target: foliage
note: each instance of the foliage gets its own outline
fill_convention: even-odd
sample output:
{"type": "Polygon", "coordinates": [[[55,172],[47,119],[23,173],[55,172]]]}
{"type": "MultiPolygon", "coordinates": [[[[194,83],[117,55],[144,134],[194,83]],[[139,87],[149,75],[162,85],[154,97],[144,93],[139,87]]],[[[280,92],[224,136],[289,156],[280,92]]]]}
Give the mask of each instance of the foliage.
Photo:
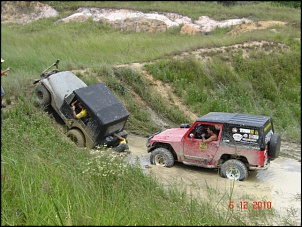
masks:
{"type": "Polygon", "coordinates": [[[301,8],[301,1],[272,1],[270,2],[272,5],[283,6],[284,6],[296,8],[301,8]]]}

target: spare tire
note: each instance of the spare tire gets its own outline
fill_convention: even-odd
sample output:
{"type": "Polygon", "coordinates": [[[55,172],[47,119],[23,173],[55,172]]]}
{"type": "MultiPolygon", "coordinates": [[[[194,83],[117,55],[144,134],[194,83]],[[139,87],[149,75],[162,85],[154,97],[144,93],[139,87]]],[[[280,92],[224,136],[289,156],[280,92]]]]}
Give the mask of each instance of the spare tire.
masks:
{"type": "Polygon", "coordinates": [[[274,133],[271,137],[269,144],[268,153],[268,154],[270,158],[270,160],[274,160],[274,159],[278,158],[280,152],[281,142],[281,138],[279,134],[280,133],[274,133]]]}

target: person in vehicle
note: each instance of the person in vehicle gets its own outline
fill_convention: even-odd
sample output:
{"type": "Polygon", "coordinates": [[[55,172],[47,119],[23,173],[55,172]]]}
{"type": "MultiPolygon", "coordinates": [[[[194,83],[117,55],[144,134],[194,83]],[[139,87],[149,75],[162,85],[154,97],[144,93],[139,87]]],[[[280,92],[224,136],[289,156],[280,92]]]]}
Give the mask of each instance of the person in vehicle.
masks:
{"type": "Polygon", "coordinates": [[[209,138],[209,136],[207,132],[207,128],[204,126],[199,125],[199,127],[198,125],[194,134],[194,138],[198,139],[202,139],[202,134],[206,135],[205,136],[205,138],[209,138]]]}
{"type": "Polygon", "coordinates": [[[216,141],[218,138],[217,133],[217,129],[216,131],[215,126],[211,126],[213,125],[209,126],[207,129],[207,132],[209,136],[210,137],[206,139],[205,136],[206,136],[204,132],[201,136],[202,138],[202,142],[207,143],[212,141],[216,141]]]}
{"type": "Polygon", "coordinates": [[[119,145],[118,146],[114,148],[114,151],[118,152],[122,152],[128,150],[129,148],[128,143],[127,145],[127,140],[116,133],[112,134],[120,140],[119,143],[119,145]]]}
{"type": "Polygon", "coordinates": [[[86,118],[88,117],[88,113],[85,107],[77,100],[76,101],[71,104],[71,105],[73,112],[73,117],[76,119],[86,118]],[[76,104],[78,104],[78,106],[81,110],[77,115],[75,108],[76,110],[76,104]]]}

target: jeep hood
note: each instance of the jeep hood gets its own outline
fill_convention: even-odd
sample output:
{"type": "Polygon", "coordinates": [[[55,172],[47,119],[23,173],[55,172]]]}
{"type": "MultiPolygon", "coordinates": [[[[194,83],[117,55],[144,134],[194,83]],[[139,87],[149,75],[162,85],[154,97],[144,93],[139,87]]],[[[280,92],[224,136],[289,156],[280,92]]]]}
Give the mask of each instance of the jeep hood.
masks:
{"type": "Polygon", "coordinates": [[[186,134],[189,129],[190,128],[170,128],[172,129],[167,129],[163,131],[158,134],[156,134],[151,140],[151,144],[153,141],[162,142],[169,142],[169,143],[173,142],[177,142],[179,143],[182,139],[185,134],[186,134]]]}

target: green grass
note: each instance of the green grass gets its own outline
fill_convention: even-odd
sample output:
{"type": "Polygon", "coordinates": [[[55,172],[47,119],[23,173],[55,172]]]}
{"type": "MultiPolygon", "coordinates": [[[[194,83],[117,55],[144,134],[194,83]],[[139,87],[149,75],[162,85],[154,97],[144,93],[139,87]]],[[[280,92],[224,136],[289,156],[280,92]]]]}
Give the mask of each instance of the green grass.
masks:
{"type": "MultiPolygon", "coordinates": [[[[241,6],[225,7],[219,4],[208,2],[144,2],[76,1],[70,2],[54,1],[49,3],[62,13],[58,18],[43,19],[26,25],[1,24],[1,57],[5,59],[2,69],[12,67],[8,77],[2,78],[1,83],[5,90],[6,103],[13,107],[1,111],[1,225],[190,225],[268,225],[278,220],[278,224],[291,225],[278,217],[274,210],[262,211],[233,212],[227,207],[234,195],[230,192],[222,192],[215,188],[208,187],[209,200],[201,200],[186,195],[186,189],[182,190],[176,189],[173,185],[166,190],[155,178],[145,176],[138,165],[126,165],[124,160],[111,155],[111,150],[102,148],[91,150],[78,148],[67,139],[63,128],[58,125],[53,116],[35,107],[33,79],[39,78],[40,73],[57,59],[61,60],[59,69],[64,70],[89,69],[87,73],[77,73],[88,85],[103,81],[119,97],[131,114],[125,130],[135,134],[147,136],[159,129],[152,121],[147,109],[139,105],[132,91],[158,114],[170,121],[172,126],[181,123],[188,123],[189,117],[159,96],[152,95],[148,82],[142,75],[129,69],[115,69],[114,65],[135,62],[152,62],[145,67],[158,79],[169,84],[185,105],[199,115],[212,111],[234,111],[269,115],[273,117],[275,129],[280,132],[282,139],[301,142],[301,43],[295,39],[301,36],[300,26],[301,16],[300,9],[274,6],[266,2],[241,6]],[[263,31],[252,31],[233,37],[226,35],[229,29],[218,29],[210,36],[182,36],[178,34],[179,29],[156,34],[121,33],[104,24],[90,20],[80,23],[54,24],[56,20],[74,12],[79,6],[92,7],[125,8],[144,11],[175,12],[196,19],[202,14],[218,20],[247,17],[256,20],[280,20],[290,22],[286,27],[274,27],[279,32],[263,31]],[[234,44],[262,40],[284,43],[289,49],[283,50],[267,45],[266,51],[275,50],[267,56],[264,51],[252,50],[248,59],[229,50],[228,54],[212,52],[207,54],[213,58],[213,62],[201,63],[194,59],[172,60],[173,56],[182,52],[204,48],[230,46],[234,44]]],[[[27,4],[22,9],[26,11],[27,4]]]]}
{"type": "MultiPolygon", "coordinates": [[[[99,148],[92,150],[78,148],[63,136],[62,129],[58,129],[57,124],[42,111],[36,111],[31,104],[24,100],[19,102],[19,107],[2,114],[2,129],[4,133],[2,137],[1,170],[1,193],[2,197],[1,204],[2,212],[1,225],[8,225],[156,225],[170,225],[174,226],[180,223],[190,225],[218,225],[237,224],[240,219],[240,214],[220,213],[210,201],[200,203],[193,198],[189,199],[184,191],[177,190],[172,185],[169,190],[164,190],[155,178],[145,176],[138,165],[126,165],[122,156],[113,156],[110,149],[99,148]]],[[[272,215],[264,212],[259,215],[270,217],[272,215]]],[[[228,204],[228,199],[222,204],[228,204]]]]}

